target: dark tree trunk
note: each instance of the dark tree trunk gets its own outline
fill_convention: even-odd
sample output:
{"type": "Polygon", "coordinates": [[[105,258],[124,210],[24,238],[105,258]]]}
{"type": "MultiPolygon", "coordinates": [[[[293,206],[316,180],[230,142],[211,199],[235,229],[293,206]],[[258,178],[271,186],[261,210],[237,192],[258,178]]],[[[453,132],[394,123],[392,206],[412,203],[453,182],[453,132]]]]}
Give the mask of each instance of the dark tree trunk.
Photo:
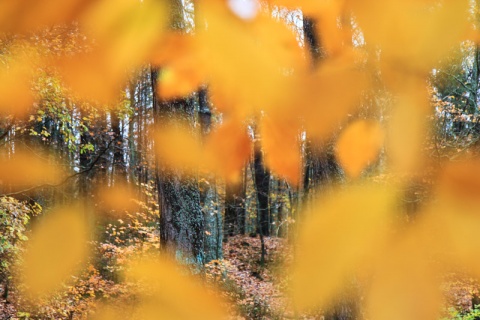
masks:
{"type": "Polygon", "coordinates": [[[264,164],[262,152],[259,145],[258,141],[255,141],[254,164],[255,184],[257,196],[257,204],[258,232],[263,236],[270,236],[270,230],[269,197],[270,173],[264,164]]]}
{"type": "Polygon", "coordinates": [[[123,178],[126,171],[126,167],[124,159],[124,151],[123,136],[121,128],[120,118],[117,112],[113,111],[111,115],[112,119],[112,129],[114,136],[115,142],[113,146],[113,174],[123,178]]]}
{"type": "MultiPolygon", "coordinates": [[[[200,187],[200,203],[203,211],[205,224],[205,241],[204,245],[205,259],[205,263],[208,263],[209,261],[221,259],[223,255],[222,244],[223,233],[222,226],[223,225],[222,220],[221,210],[218,199],[218,195],[216,187],[216,180],[214,176],[207,174],[202,181],[200,187]]],[[[203,138],[211,131],[211,113],[208,101],[207,88],[203,88],[198,91],[198,98],[199,106],[198,115],[202,133],[203,138]]]]}
{"type": "Polygon", "coordinates": [[[227,183],[225,191],[225,210],[224,233],[224,238],[225,240],[229,237],[239,234],[245,234],[245,212],[244,201],[245,197],[244,190],[245,190],[242,182],[235,183],[227,183]]]}
{"type": "Polygon", "coordinates": [[[318,33],[316,29],[316,21],[308,17],[304,17],[303,20],[304,42],[308,49],[310,53],[312,64],[315,66],[323,56],[323,55],[320,43],[320,38],[318,33]]]}
{"type": "MultiPolygon", "coordinates": [[[[174,254],[176,258],[182,262],[193,265],[201,269],[205,261],[204,245],[205,229],[204,217],[202,209],[200,205],[200,192],[198,188],[197,181],[192,177],[182,176],[181,173],[159,167],[156,178],[160,211],[160,239],[162,248],[168,252],[174,254]]],[[[168,117],[175,115],[192,118],[193,110],[193,105],[191,101],[187,99],[180,99],[172,101],[159,101],[156,94],[157,80],[158,70],[152,70],[153,105],[155,113],[155,122],[159,124],[168,117]]],[[[161,159],[157,159],[157,165],[161,163],[161,159]]]]}

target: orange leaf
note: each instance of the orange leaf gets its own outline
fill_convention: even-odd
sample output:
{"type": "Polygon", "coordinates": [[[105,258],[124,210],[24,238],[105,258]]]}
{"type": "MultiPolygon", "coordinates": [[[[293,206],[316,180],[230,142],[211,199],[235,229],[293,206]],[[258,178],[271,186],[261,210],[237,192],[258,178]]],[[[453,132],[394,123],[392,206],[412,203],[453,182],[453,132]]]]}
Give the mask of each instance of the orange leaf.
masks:
{"type": "Polygon", "coordinates": [[[335,129],[346,116],[359,108],[363,91],[368,88],[369,82],[365,73],[359,70],[356,66],[356,59],[361,58],[356,51],[351,51],[343,54],[334,59],[330,59],[321,64],[314,74],[299,83],[297,88],[298,96],[295,106],[299,104],[303,106],[299,111],[300,115],[304,118],[307,131],[314,137],[318,139],[323,139],[335,129]]]}
{"type": "Polygon", "coordinates": [[[154,132],[155,150],[160,163],[170,168],[180,168],[189,171],[197,170],[203,159],[203,152],[201,144],[194,134],[191,127],[177,123],[170,123],[160,127],[156,128],[154,132]]]}
{"type": "Polygon", "coordinates": [[[88,230],[84,215],[78,208],[66,207],[59,207],[44,218],[33,232],[29,246],[26,251],[23,260],[22,279],[27,287],[25,289],[28,296],[32,298],[37,298],[42,295],[48,295],[61,288],[63,282],[71,280],[71,276],[75,274],[87,256],[88,252],[87,248],[88,230]]]}
{"type": "Polygon", "coordinates": [[[23,187],[27,187],[45,184],[52,184],[59,183],[63,173],[60,171],[58,166],[50,162],[46,156],[42,156],[42,153],[38,150],[17,150],[14,154],[9,157],[5,154],[0,161],[0,180],[5,184],[12,185],[18,188],[23,187]]]}
{"type": "Polygon", "coordinates": [[[243,117],[259,109],[275,108],[290,95],[292,71],[301,66],[303,58],[294,34],[285,24],[269,16],[259,15],[253,19],[246,21],[234,15],[222,1],[208,1],[203,3],[199,21],[204,21],[209,27],[198,33],[198,41],[205,49],[205,58],[203,64],[206,70],[210,86],[216,103],[223,103],[220,107],[243,117]]]}
{"type": "Polygon", "coordinates": [[[247,133],[246,126],[239,121],[234,119],[230,119],[225,121],[222,125],[215,129],[207,138],[205,145],[205,164],[215,172],[219,173],[231,182],[237,181],[244,165],[251,153],[252,143],[250,138],[247,133]]]}
{"type": "Polygon", "coordinates": [[[382,129],[378,123],[372,121],[358,120],[351,124],[343,131],[336,144],[336,156],[340,164],[348,175],[352,177],[358,177],[364,168],[370,164],[378,155],[384,139],[384,134],[382,129]]]}
{"type": "Polygon", "coordinates": [[[301,156],[300,148],[298,140],[300,132],[299,127],[294,125],[291,120],[289,121],[271,118],[267,116],[263,116],[260,122],[260,137],[263,150],[265,154],[265,162],[267,166],[277,174],[286,178],[292,183],[297,185],[300,178],[301,156]]]}

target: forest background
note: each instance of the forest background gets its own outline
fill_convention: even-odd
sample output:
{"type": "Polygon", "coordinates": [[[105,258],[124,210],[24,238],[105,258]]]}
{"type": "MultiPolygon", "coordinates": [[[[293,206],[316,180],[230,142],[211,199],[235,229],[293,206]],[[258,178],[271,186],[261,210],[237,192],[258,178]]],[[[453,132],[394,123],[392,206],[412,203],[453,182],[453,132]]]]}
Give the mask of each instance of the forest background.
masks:
{"type": "Polygon", "coordinates": [[[0,2],[0,318],[7,319],[365,319],[474,319],[480,315],[477,279],[480,275],[480,205],[479,120],[480,48],[479,19],[480,2],[471,0],[183,0],[52,0],[36,1],[18,0],[0,2]]]}

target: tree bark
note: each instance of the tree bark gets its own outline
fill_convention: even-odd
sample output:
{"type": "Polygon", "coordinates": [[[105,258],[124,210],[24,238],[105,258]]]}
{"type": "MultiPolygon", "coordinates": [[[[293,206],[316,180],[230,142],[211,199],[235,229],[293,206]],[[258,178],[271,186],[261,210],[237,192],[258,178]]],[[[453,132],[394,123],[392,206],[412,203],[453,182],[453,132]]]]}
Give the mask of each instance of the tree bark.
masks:
{"type": "Polygon", "coordinates": [[[116,140],[113,146],[113,171],[114,175],[124,178],[126,171],[126,165],[124,159],[124,154],[123,133],[121,127],[120,118],[117,112],[113,111],[111,115],[112,123],[112,129],[114,136],[115,140],[116,140]]]}
{"type": "MultiPolygon", "coordinates": [[[[223,255],[222,245],[223,241],[223,225],[220,205],[216,185],[216,178],[211,174],[207,174],[201,179],[200,188],[200,202],[204,217],[205,225],[205,240],[204,245],[205,259],[205,263],[208,263],[209,261],[221,259],[223,255]]],[[[212,120],[211,119],[212,115],[208,101],[208,94],[206,88],[201,88],[198,92],[198,106],[199,104],[198,115],[203,138],[210,132],[212,120]]]]}
{"type": "Polygon", "coordinates": [[[225,210],[224,233],[224,241],[229,237],[239,234],[245,234],[245,212],[244,201],[245,197],[243,183],[239,182],[237,183],[227,183],[225,191],[225,210]]]}
{"type": "Polygon", "coordinates": [[[254,166],[255,182],[257,197],[257,213],[258,225],[257,232],[264,236],[270,236],[270,225],[269,202],[270,171],[266,168],[264,163],[262,151],[261,151],[258,139],[257,138],[255,142],[254,161],[254,166]]]}
{"type": "MultiPolygon", "coordinates": [[[[161,159],[157,159],[157,174],[156,180],[160,213],[160,239],[162,249],[174,255],[179,261],[202,269],[205,261],[204,245],[205,231],[204,215],[200,203],[200,193],[196,179],[190,176],[184,176],[180,173],[160,167],[161,159]]],[[[169,101],[160,101],[157,97],[157,82],[158,70],[153,69],[152,74],[153,105],[155,114],[155,123],[159,125],[168,118],[176,115],[192,119],[193,113],[193,105],[190,99],[180,99],[169,101]]]]}

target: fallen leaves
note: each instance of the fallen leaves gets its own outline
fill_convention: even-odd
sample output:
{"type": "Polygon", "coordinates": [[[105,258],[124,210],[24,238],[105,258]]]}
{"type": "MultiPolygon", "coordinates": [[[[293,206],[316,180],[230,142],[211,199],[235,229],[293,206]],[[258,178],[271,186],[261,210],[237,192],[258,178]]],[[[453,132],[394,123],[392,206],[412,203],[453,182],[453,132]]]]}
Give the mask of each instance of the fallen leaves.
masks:
{"type": "Polygon", "coordinates": [[[145,319],[145,320],[162,318],[167,319],[214,319],[225,319],[226,315],[223,304],[220,298],[202,286],[194,277],[183,274],[177,265],[164,257],[145,257],[132,260],[125,273],[126,282],[137,285],[140,289],[137,293],[137,303],[114,308],[110,306],[101,306],[97,312],[93,315],[93,319],[100,320],[116,319],[121,316],[133,319],[145,319]],[[188,308],[185,307],[185,301],[188,301],[188,308]]]}

